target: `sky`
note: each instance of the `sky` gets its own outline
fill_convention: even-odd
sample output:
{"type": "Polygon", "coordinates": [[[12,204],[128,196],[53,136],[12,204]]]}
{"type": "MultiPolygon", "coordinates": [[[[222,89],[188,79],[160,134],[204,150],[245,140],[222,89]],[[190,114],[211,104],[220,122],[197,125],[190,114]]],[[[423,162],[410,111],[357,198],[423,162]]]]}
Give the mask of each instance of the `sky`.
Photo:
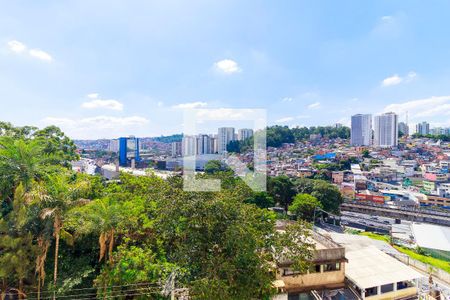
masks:
{"type": "MultiPolygon", "coordinates": [[[[146,136],[166,135],[183,132],[183,111],[192,108],[215,109],[219,114],[228,109],[265,109],[268,124],[295,126],[331,125],[338,122],[349,126],[350,115],[358,113],[378,114],[389,111],[398,112],[400,121],[405,121],[407,111],[410,125],[426,120],[433,126],[450,126],[450,25],[450,2],[445,0],[425,1],[358,0],[262,1],[251,0],[129,1],[50,1],[0,1],[0,120],[19,125],[33,125],[42,127],[53,124],[62,128],[70,137],[78,139],[114,138],[125,135],[146,136]]],[[[205,124],[204,132],[214,131],[205,124]]]]}

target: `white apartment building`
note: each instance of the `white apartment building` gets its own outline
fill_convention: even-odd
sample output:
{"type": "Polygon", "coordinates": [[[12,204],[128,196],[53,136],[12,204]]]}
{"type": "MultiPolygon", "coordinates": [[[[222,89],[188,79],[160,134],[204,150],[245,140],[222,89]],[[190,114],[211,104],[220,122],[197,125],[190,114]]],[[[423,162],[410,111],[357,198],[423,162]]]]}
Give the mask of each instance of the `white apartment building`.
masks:
{"type": "Polygon", "coordinates": [[[226,152],[228,143],[235,140],[235,129],[232,127],[222,127],[218,129],[218,153],[220,154],[224,154],[222,153],[226,152]]]}
{"type": "Polygon", "coordinates": [[[398,117],[394,112],[390,112],[375,116],[374,122],[374,146],[383,148],[394,147],[398,146],[398,117]]]}
{"type": "Polygon", "coordinates": [[[238,140],[241,141],[250,138],[252,135],[253,137],[253,129],[243,128],[244,129],[239,129],[238,134],[238,140]]]}

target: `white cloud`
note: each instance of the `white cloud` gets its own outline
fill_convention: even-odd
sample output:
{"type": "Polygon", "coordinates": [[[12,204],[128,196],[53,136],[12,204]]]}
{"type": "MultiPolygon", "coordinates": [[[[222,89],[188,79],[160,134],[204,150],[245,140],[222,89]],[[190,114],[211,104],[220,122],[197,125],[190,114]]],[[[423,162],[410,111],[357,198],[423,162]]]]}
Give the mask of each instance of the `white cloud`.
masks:
{"type": "Polygon", "coordinates": [[[23,43],[16,40],[12,40],[7,42],[7,44],[10,50],[15,53],[19,54],[20,53],[25,53],[25,51],[30,56],[34,58],[48,62],[54,61],[53,60],[52,56],[48,53],[42,50],[38,49],[29,49],[27,52],[27,46],[23,43]]]}
{"type": "Polygon", "coordinates": [[[281,101],[284,102],[292,102],[293,100],[293,98],[291,97],[284,97],[284,99],[283,97],[281,101]]]}
{"type": "Polygon", "coordinates": [[[16,40],[10,40],[12,41],[8,41],[7,44],[10,50],[14,52],[18,53],[22,52],[26,50],[26,46],[22,43],[16,40]]]}
{"type": "Polygon", "coordinates": [[[145,125],[149,123],[149,120],[143,117],[137,116],[123,117],[101,116],[96,116],[94,117],[76,119],[66,118],[48,117],[42,120],[42,123],[46,125],[55,125],[59,127],[71,137],[74,138],[86,138],[101,137],[114,138],[123,135],[128,135],[136,130],[129,130],[132,129],[140,129],[145,125]]]}
{"type": "Polygon", "coordinates": [[[123,109],[123,104],[120,102],[114,99],[99,99],[99,94],[97,93],[92,93],[87,95],[88,98],[92,100],[88,101],[87,101],[81,104],[81,107],[87,109],[101,109],[101,108],[113,110],[122,111],[123,109]]]}
{"type": "Polygon", "coordinates": [[[439,117],[448,118],[450,114],[450,96],[432,96],[432,97],[421,99],[408,101],[403,103],[396,103],[388,105],[384,108],[384,112],[395,112],[398,114],[404,114],[408,113],[411,119],[416,119],[426,117],[439,117]]]}
{"type": "Polygon", "coordinates": [[[277,123],[286,123],[294,120],[294,118],[292,117],[285,117],[281,118],[275,121],[277,123]]]}
{"type": "Polygon", "coordinates": [[[208,103],[204,102],[196,101],[198,102],[183,103],[172,106],[173,108],[180,109],[193,109],[197,108],[206,107],[208,103]]]}
{"type": "Polygon", "coordinates": [[[87,95],[88,98],[93,99],[97,99],[99,95],[98,93],[91,93],[87,95]]]}
{"type": "Polygon", "coordinates": [[[164,105],[165,104],[161,101],[158,101],[157,104],[158,107],[163,107],[164,105]]]}
{"type": "Polygon", "coordinates": [[[94,100],[82,103],[81,107],[83,108],[90,109],[96,109],[101,108],[114,110],[121,111],[123,110],[123,104],[116,100],[111,99],[107,100],[96,99],[94,100]]]}
{"type": "Polygon", "coordinates": [[[300,115],[295,118],[300,119],[307,119],[311,117],[312,116],[306,115],[300,115]]]}
{"type": "Polygon", "coordinates": [[[387,87],[387,86],[391,86],[400,84],[403,80],[403,79],[396,74],[390,77],[385,78],[382,82],[382,86],[387,87]]]}
{"type": "Polygon", "coordinates": [[[381,19],[380,19],[382,23],[390,23],[394,21],[395,20],[393,16],[392,16],[386,15],[388,16],[382,16],[381,19]]]}
{"type": "Polygon", "coordinates": [[[215,63],[214,64],[215,69],[219,71],[227,74],[231,74],[239,72],[243,71],[242,70],[239,66],[236,61],[229,59],[223,59],[225,60],[221,60],[215,63]]]}
{"type": "Polygon", "coordinates": [[[382,81],[381,85],[384,87],[392,86],[400,84],[400,83],[409,82],[416,78],[418,74],[413,71],[411,71],[404,77],[402,77],[397,74],[394,75],[386,78],[382,81]]]}
{"type": "Polygon", "coordinates": [[[320,108],[321,104],[320,102],[316,102],[308,105],[308,109],[316,109],[320,108]]]}
{"type": "Polygon", "coordinates": [[[31,49],[30,48],[29,53],[31,56],[41,60],[51,62],[53,59],[51,55],[44,51],[39,49],[31,49]]]}
{"type": "Polygon", "coordinates": [[[90,128],[94,126],[99,129],[112,129],[118,126],[133,126],[146,124],[150,121],[143,117],[136,116],[126,117],[99,116],[98,116],[93,117],[83,118],[78,120],[74,119],[66,118],[60,118],[48,117],[43,120],[44,123],[49,124],[53,124],[59,126],[66,126],[71,127],[75,126],[81,128],[90,128]]]}
{"type": "Polygon", "coordinates": [[[376,23],[371,33],[373,37],[385,39],[393,39],[398,37],[402,34],[405,22],[407,20],[407,16],[401,13],[394,16],[387,15],[379,18],[376,23]]]}

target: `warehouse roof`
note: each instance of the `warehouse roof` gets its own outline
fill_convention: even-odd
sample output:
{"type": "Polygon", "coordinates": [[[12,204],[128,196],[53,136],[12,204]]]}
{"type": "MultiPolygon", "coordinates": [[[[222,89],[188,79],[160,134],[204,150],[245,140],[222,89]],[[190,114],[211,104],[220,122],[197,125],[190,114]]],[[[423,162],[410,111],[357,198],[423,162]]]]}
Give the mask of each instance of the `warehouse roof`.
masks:
{"type": "Polygon", "coordinates": [[[411,227],[417,244],[419,247],[439,250],[446,251],[450,251],[450,227],[447,227],[436,225],[420,223],[413,223],[411,227]]]}

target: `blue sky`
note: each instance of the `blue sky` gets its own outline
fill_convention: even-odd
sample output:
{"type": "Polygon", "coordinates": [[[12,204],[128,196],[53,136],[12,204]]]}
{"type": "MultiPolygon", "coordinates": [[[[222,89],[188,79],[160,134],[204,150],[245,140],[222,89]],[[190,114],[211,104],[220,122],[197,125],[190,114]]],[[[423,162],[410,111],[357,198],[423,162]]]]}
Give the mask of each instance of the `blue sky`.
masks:
{"type": "Polygon", "coordinates": [[[339,122],[348,124],[350,115],[357,113],[379,113],[392,110],[398,112],[403,121],[408,110],[410,123],[426,120],[434,126],[450,126],[450,25],[450,1],[318,1],[194,1],[0,1],[0,119],[20,125],[29,124],[40,126],[56,123],[73,138],[110,138],[122,135],[152,136],[182,132],[182,108],[190,107],[213,108],[266,108],[269,124],[290,125],[327,125],[339,122]]]}

